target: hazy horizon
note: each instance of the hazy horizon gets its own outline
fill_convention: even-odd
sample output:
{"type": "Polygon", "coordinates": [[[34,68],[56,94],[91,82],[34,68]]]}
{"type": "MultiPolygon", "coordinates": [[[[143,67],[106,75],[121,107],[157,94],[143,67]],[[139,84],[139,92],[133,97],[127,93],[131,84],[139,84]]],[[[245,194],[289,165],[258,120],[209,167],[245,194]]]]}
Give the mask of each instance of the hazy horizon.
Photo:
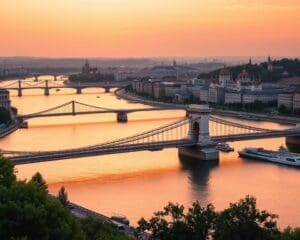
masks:
{"type": "Polygon", "coordinates": [[[108,58],[152,58],[158,56],[180,57],[185,56],[193,57],[204,56],[210,57],[219,56],[300,56],[300,50],[300,14],[300,2],[296,0],[254,0],[250,1],[242,0],[163,0],[142,1],[136,0],[64,0],[46,0],[42,1],[30,0],[1,0],[0,7],[3,11],[0,16],[0,21],[5,24],[1,27],[0,54],[6,56],[45,56],[59,58],[76,58],[80,57],[89,58],[99,57],[108,58]]]}

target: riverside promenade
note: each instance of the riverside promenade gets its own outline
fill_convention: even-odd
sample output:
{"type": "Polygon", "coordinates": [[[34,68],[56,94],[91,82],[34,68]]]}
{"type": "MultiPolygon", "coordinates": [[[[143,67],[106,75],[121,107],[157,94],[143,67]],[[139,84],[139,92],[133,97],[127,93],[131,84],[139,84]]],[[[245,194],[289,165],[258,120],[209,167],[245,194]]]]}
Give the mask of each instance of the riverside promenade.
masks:
{"type": "MultiPolygon", "coordinates": [[[[132,227],[121,222],[114,220],[107,216],[100,213],[86,208],[72,202],[69,202],[69,207],[72,214],[73,215],[78,218],[81,219],[92,217],[90,218],[96,218],[101,220],[104,222],[109,223],[114,225],[118,228],[119,232],[123,233],[129,236],[133,236],[134,234],[135,229],[132,227]]],[[[53,199],[57,199],[57,197],[53,195],[49,194],[48,193],[49,198],[53,199]]]]}
{"type": "Polygon", "coordinates": [[[15,131],[19,128],[19,125],[16,123],[11,124],[9,127],[8,127],[4,129],[1,129],[0,132],[0,139],[3,138],[8,135],[15,131]]]}
{"type": "MultiPolygon", "coordinates": [[[[241,113],[245,113],[250,115],[256,118],[257,120],[262,121],[267,121],[284,124],[292,124],[292,125],[300,123],[300,118],[298,117],[294,117],[275,115],[271,115],[259,113],[246,112],[242,111],[225,110],[221,109],[211,108],[212,110],[212,114],[223,116],[233,117],[242,119],[244,118],[240,117],[241,113]]],[[[153,100],[147,99],[141,96],[137,95],[133,93],[126,92],[125,89],[118,89],[115,91],[115,95],[120,98],[125,99],[129,101],[146,104],[148,105],[164,107],[172,107],[180,109],[186,109],[189,105],[170,103],[160,102],[153,100]]]]}

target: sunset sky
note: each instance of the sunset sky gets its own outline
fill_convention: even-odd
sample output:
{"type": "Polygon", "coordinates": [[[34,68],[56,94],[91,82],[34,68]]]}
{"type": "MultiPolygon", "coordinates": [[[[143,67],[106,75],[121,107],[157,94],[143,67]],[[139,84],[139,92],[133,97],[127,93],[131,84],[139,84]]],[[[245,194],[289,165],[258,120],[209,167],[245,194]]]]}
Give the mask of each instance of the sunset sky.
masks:
{"type": "Polygon", "coordinates": [[[143,57],[166,56],[254,56],[274,55],[300,56],[300,0],[0,0],[0,56],[39,56],[62,57],[143,57]]]}

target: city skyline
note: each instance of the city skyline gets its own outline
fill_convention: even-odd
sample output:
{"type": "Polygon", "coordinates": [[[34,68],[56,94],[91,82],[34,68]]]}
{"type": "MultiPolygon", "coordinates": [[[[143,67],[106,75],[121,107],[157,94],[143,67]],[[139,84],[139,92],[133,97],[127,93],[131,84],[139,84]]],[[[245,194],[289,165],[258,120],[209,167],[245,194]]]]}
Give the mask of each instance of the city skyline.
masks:
{"type": "Polygon", "coordinates": [[[6,10],[0,15],[0,20],[6,23],[2,28],[2,37],[0,41],[0,51],[2,56],[30,56],[53,57],[112,57],[110,58],[173,56],[177,57],[184,56],[195,57],[208,56],[265,56],[269,55],[300,56],[300,35],[297,30],[300,26],[300,19],[299,15],[300,5],[299,1],[294,0],[280,1],[265,1],[225,0],[202,1],[190,0],[186,1],[174,0],[144,2],[133,0],[122,1],[118,0],[106,1],[87,0],[73,1],[47,1],[39,2],[34,0],[22,1],[9,1],[5,0],[0,2],[0,7],[6,10]]]}

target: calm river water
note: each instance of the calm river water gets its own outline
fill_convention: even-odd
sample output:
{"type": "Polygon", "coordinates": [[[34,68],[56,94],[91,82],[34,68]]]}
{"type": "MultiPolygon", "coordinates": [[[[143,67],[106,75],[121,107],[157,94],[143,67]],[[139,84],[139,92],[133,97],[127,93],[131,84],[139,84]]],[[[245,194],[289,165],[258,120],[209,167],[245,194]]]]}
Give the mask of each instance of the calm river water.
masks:
{"type": "MultiPolygon", "coordinates": [[[[17,166],[19,179],[28,179],[37,171],[41,172],[48,183],[50,192],[55,194],[62,185],[66,187],[70,200],[86,207],[107,215],[120,214],[126,215],[134,226],[140,217],[150,217],[154,211],[159,210],[170,201],[190,206],[192,202],[198,200],[202,204],[213,203],[217,209],[222,209],[248,194],[256,196],[259,209],[265,209],[280,215],[279,224],[282,228],[288,225],[295,226],[300,226],[300,170],[284,166],[239,158],[236,151],[247,146],[258,146],[275,150],[281,145],[285,144],[284,138],[258,140],[230,143],[237,150],[232,153],[221,153],[220,160],[218,164],[209,164],[199,163],[191,165],[178,157],[177,148],[154,152],[150,151],[100,156],[17,166]]],[[[134,113],[129,115],[129,122],[125,124],[117,123],[116,116],[112,114],[102,115],[77,116],[33,119],[29,121],[29,128],[19,130],[7,137],[0,140],[0,148],[18,150],[38,150],[70,148],[94,144],[109,140],[134,134],[176,121],[185,116],[185,112],[179,111],[150,112],[134,113]]],[[[61,91],[51,90],[50,96],[44,96],[42,90],[23,90],[23,97],[17,97],[15,91],[11,92],[12,105],[17,107],[20,113],[31,113],[59,105],[72,100],[109,108],[147,108],[148,106],[117,99],[112,93],[106,94],[100,89],[85,89],[81,95],[77,95],[73,89],[66,89],[61,91]]],[[[250,122],[253,126],[272,128],[284,128],[288,126],[267,122],[250,122]]],[[[238,122],[250,123],[244,119],[238,122]]]]}

